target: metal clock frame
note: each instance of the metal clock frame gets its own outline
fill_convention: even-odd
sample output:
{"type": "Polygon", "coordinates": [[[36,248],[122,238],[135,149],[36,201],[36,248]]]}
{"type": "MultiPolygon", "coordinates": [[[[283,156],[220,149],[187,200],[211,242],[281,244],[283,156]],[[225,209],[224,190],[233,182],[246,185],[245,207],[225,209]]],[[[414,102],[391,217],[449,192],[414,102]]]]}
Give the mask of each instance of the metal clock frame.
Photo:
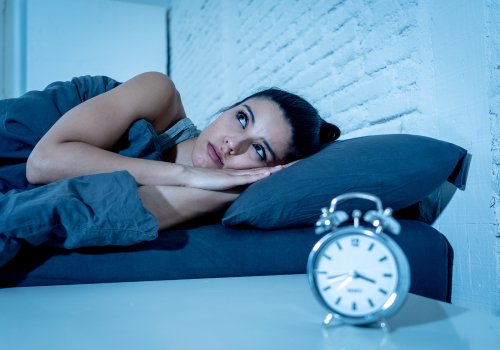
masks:
{"type": "MultiPolygon", "coordinates": [[[[366,325],[380,322],[381,327],[385,328],[385,319],[395,313],[403,304],[409,291],[411,280],[409,264],[406,256],[398,244],[383,231],[380,226],[374,227],[357,226],[352,225],[339,228],[333,227],[330,232],[320,239],[314,246],[309,255],[307,266],[307,271],[309,283],[315,297],[325,309],[331,313],[325,317],[324,325],[328,325],[332,319],[335,319],[348,324],[357,325],[366,325]],[[337,311],[326,302],[321,295],[316,282],[317,277],[315,270],[316,263],[321,254],[322,250],[326,248],[333,241],[352,234],[369,236],[388,248],[394,256],[398,273],[398,279],[395,290],[387,299],[382,308],[364,316],[355,317],[346,315],[337,311]]],[[[379,198],[370,195],[358,193],[343,195],[341,199],[358,198],[362,198],[366,199],[379,198]]],[[[337,201],[335,198],[332,202],[333,209],[337,201]]],[[[359,220],[355,220],[355,224],[358,224],[359,220]]]]}

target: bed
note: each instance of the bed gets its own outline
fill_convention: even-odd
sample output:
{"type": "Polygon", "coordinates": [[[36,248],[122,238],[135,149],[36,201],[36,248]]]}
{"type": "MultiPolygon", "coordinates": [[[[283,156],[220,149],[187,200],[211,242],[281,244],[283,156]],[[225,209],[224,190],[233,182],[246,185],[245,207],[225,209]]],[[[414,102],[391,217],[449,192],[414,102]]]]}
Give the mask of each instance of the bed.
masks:
{"type": "MultiPolygon", "coordinates": [[[[0,268],[0,287],[30,286],[219,277],[268,275],[305,273],[308,254],[320,237],[314,234],[314,224],[323,207],[328,206],[333,197],[348,192],[366,192],[378,196],[386,207],[391,207],[402,226],[402,234],[394,237],[409,258],[412,280],[410,292],[442,301],[450,301],[451,293],[453,250],[446,238],[431,225],[446,206],[456,189],[465,190],[470,156],[466,150],[456,145],[424,136],[392,134],[368,136],[337,141],[327,145],[318,153],[248,187],[227,210],[159,234],[157,239],[129,246],[88,247],[68,250],[46,245],[25,246],[15,258],[0,268]]],[[[355,209],[366,210],[364,203],[351,201],[338,208],[349,212],[355,209]]]]}

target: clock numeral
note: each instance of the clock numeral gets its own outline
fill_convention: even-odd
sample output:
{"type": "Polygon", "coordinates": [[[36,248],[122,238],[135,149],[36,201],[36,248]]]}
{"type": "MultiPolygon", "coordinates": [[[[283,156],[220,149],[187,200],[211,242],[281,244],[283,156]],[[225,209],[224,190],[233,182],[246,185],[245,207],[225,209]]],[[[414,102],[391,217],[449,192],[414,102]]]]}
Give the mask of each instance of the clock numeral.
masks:
{"type": "Polygon", "coordinates": [[[387,260],[387,256],[384,256],[377,261],[382,262],[386,260],[387,260]]]}
{"type": "Polygon", "coordinates": [[[328,271],[323,271],[315,270],[315,273],[318,274],[326,274],[327,272],[328,271]]]}
{"type": "Polygon", "coordinates": [[[383,277],[390,278],[392,278],[393,274],[392,276],[392,273],[385,273],[384,272],[383,277]]]}
{"type": "Polygon", "coordinates": [[[374,307],[374,305],[373,301],[369,298],[368,297],[368,302],[370,306],[370,307],[374,307]]]}
{"type": "Polygon", "coordinates": [[[337,240],[336,244],[339,250],[342,250],[342,247],[338,241],[337,240]]]}
{"type": "Polygon", "coordinates": [[[324,257],[329,260],[333,260],[332,259],[329,255],[325,254],[323,254],[324,257]]]}
{"type": "Polygon", "coordinates": [[[323,291],[324,292],[332,288],[330,287],[332,286],[328,286],[324,288],[323,291]]]}
{"type": "Polygon", "coordinates": [[[374,247],[375,244],[373,243],[371,243],[368,248],[368,251],[371,251],[374,247]]]}
{"type": "Polygon", "coordinates": [[[354,247],[359,247],[359,239],[357,238],[352,238],[351,241],[351,245],[354,247]]]}
{"type": "Polygon", "coordinates": [[[380,292],[385,295],[389,294],[388,293],[387,291],[381,288],[379,288],[379,292],[380,292]]]}
{"type": "Polygon", "coordinates": [[[356,302],[353,302],[352,305],[352,309],[354,312],[357,308],[357,306],[356,302]]]}
{"type": "Polygon", "coordinates": [[[335,305],[338,305],[341,301],[342,298],[340,297],[338,297],[335,302],[335,305]]]}

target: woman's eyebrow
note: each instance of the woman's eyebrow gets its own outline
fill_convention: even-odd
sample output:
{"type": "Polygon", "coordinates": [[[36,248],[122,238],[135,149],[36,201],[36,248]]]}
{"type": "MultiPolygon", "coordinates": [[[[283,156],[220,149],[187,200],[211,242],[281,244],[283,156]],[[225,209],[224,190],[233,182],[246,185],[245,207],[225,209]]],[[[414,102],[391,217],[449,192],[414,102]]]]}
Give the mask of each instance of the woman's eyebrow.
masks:
{"type": "MultiPolygon", "coordinates": [[[[271,154],[273,162],[276,162],[276,155],[275,153],[268,142],[264,138],[263,142],[269,153],[271,154]]],[[[255,122],[255,117],[253,112],[251,108],[247,104],[243,104],[251,118],[252,124],[256,123],[255,122]]]]}
{"type": "Polygon", "coordinates": [[[247,104],[243,104],[243,105],[247,110],[251,117],[252,123],[255,123],[255,118],[254,114],[252,110],[247,104]]]}
{"type": "Polygon", "coordinates": [[[268,150],[272,157],[273,162],[276,162],[276,156],[274,152],[268,142],[264,139],[263,142],[268,150]]]}

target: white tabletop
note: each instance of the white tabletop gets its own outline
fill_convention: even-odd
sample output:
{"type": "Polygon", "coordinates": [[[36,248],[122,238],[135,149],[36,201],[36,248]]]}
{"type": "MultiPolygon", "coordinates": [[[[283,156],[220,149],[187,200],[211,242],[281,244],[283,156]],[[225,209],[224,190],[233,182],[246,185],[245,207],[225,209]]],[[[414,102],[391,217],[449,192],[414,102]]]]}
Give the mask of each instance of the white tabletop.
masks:
{"type": "Polygon", "coordinates": [[[393,332],[385,333],[379,329],[338,325],[325,329],[321,325],[325,312],[310,292],[305,275],[251,277],[61,286],[0,289],[0,349],[195,349],[239,350],[244,349],[299,349],[303,350],[322,349],[500,349],[500,319],[489,314],[466,309],[414,295],[410,295],[402,310],[389,321],[393,332]]]}

